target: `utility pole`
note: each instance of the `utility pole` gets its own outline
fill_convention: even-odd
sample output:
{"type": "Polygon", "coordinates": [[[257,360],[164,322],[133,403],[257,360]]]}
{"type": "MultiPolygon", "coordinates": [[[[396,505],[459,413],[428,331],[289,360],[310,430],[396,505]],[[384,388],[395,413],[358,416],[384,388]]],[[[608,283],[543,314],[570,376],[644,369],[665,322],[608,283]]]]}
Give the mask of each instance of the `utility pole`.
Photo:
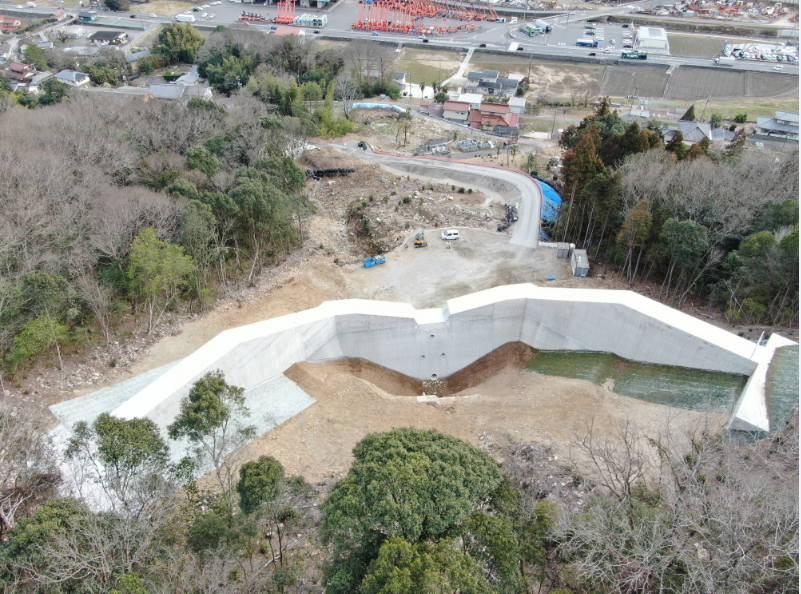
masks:
{"type": "Polygon", "coordinates": [[[553,138],[555,127],[555,121],[558,110],[556,109],[554,109],[554,115],[551,134],[551,139],[553,138]]]}
{"type": "Polygon", "coordinates": [[[708,96],[706,101],[705,104],[704,109],[702,112],[701,119],[700,117],[699,121],[702,122],[704,121],[703,117],[704,118],[705,111],[710,101],[710,96],[708,96]]]}

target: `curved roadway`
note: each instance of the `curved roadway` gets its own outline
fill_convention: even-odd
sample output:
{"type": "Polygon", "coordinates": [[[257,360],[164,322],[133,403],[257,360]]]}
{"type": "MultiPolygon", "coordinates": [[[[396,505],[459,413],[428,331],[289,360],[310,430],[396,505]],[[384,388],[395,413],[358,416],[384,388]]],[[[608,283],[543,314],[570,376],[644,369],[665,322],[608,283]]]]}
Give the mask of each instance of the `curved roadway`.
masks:
{"type": "Polygon", "coordinates": [[[333,145],[336,149],[361,159],[389,165],[423,166],[432,170],[432,177],[436,177],[436,170],[443,171],[442,179],[447,179],[447,172],[456,171],[463,174],[494,178],[515,185],[520,192],[521,200],[517,222],[514,226],[511,243],[525,247],[537,248],[540,235],[542,204],[543,199],[541,189],[537,181],[522,173],[507,169],[421,157],[407,157],[353,149],[344,145],[333,145]]]}

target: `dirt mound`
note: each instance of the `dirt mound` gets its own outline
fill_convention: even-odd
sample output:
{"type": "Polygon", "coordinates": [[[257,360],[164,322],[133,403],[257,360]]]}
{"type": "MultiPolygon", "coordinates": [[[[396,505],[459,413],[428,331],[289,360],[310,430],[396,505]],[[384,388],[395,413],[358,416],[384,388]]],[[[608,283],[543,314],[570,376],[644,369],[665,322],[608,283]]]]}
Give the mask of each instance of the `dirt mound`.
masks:
{"type": "Polygon", "coordinates": [[[498,348],[456,373],[445,379],[448,387],[448,393],[454,394],[481,384],[502,371],[518,371],[524,368],[533,355],[530,347],[521,342],[510,342],[498,348]]]}
{"type": "MultiPolygon", "coordinates": [[[[348,373],[371,384],[392,395],[407,396],[423,394],[423,382],[360,358],[348,358],[324,363],[327,368],[338,373],[348,373]]],[[[302,386],[315,376],[307,368],[317,364],[299,363],[289,368],[285,373],[286,376],[302,386]]]]}

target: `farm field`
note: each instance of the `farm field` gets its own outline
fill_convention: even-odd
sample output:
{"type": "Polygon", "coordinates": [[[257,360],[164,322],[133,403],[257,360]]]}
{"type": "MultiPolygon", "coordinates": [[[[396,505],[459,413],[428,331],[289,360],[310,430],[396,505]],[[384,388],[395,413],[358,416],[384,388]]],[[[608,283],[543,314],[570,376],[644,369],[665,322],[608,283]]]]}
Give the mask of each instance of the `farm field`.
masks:
{"type": "Polygon", "coordinates": [[[636,95],[642,97],[662,97],[668,80],[667,69],[663,67],[633,66],[610,66],[606,73],[600,89],[600,94],[605,96],[620,97],[626,97],[629,93],[629,89],[636,95]]]}
{"type": "Polygon", "coordinates": [[[797,92],[798,86],[798,78],[779,74],[766,73],[740,72],[725,70],[715,70],[704,68],[685,67],[677,68],[670,81],[666,95],[666,99],[683,100],[692,100],[710,97],[721,98],[769,97],[797,92]]]}
{"type": "Polygon", "coordinates": [[[409,48],[404,48],[399,58],[393,65],[393,69],[398,72],[403,72],[407,74],[407,83],[410,75],[412,83],[417,84],[423,82],[429,84],[445,80],[457,72],[463,58],[459,52],[422,50],[409,48]]]}

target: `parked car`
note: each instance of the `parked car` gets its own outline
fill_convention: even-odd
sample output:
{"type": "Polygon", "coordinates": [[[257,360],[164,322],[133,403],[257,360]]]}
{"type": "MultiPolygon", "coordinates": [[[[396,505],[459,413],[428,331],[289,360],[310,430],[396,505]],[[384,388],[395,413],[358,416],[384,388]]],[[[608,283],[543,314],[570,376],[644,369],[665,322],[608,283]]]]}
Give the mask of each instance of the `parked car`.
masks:
{"type": "Polygon", "coordinates": [[[442,240],[459,240],[459,231],[456,229],[451,229],[443,231],[442,236],[442,240]]]}

